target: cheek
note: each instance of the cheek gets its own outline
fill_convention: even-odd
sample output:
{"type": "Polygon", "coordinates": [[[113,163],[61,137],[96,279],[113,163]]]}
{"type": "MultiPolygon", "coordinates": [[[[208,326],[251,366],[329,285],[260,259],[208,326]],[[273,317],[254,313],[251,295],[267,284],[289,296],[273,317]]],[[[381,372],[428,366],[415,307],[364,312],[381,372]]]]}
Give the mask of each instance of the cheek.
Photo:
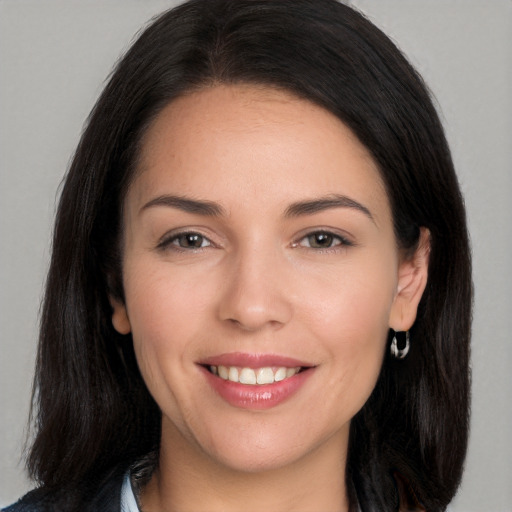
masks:
{"type": "Polygon", "coordinates": [[[208,343],[207,334],[211,325],[211,307],[212,299],[218,292],[218,284],[202,272],[185,272],[181,269],[176,270],[170,266],[141,258],[132,264],[128,261],[125,267],[125,293],[137,360],[146,381],[164,380],[170,385],[178,367],[182,371],[188,371],[190,360],[196,358],[198,346],[208,343]]]}
{"type": "Polygon", "coordinates": [[[128,313],[134,337],[145,337],[151,334],[151,338],[156,340],[169,336],[169,328],[179,329],[180,325],[184,324],[191,328],[196,324],[193,320],[204,303],[208,290],[203,280],[202,286],[198,286],[197,280],[181,272],[177,272],[170,267],[165,265],[142,261],[130,266],[126,265],[125,274],[130,278],[124,282],[128,313]]]}
{"type": "Polygon", "coordinates": [[[126,270],[125,293],[132,332],[135,353],[139,368],[150,393],[168,417],[172,417],[177,424],[182,424],[191,403],[185,389],[185,395],[182,383],[194,378],[192,371],[194,366],[189,363],[196,357],[197,345],[204,341],[204,330],[201,326],[201,311],[204,307],[206,290],[199,291],[193,282],[183,280],[183,275],[173,275],[168,268],[148,265],[144,266],[139,262],[126,270]]]}
{"type": "Polygon", "coordinates": [[[163,279],[163,275],[148,265],[126,265],[125,270],[126,279],[124,284],[128,316],[130,321],[136,356],[143,375],[158,373],[158,367],[165,365],[167,361],[181,356],[179,325],[173,322],[173,318],[183,318],[187,307],[186,297],[179,297],[174,284],[163,279]]]}
{"type": "MultiPolygon", "coordinates": [[[[302,313],[318,332],[331,332],[331,337],[337,338],[339,342],[354,344],[354,349],[362,349],[373,341],[376,333],[387,332],[390,311],[396,291],[396,270],[391,262],[387,265],[375,258],[367,258],[357,262],[350,261],[346,266],[333,269],[321,276],[317,275],[304,284],[302,292],[302,313]]],[[[380,341],[382,336],[376,336],[380,341]]]]}
{"type": "Polygon", "coordinates": [[[322,292],[309,293],[310,301],[304,305],[304,323],[324,349],[326,357],[330,362],[330,386],[327,386],[326,393],[338,393],[346,407],[353,409],[354,414],[364,403],[375,386],[382,364],[387,340],[389,316],[396,286],[393,272],[380,265],[366,266],[360,271],[354,266],[349,270],[332,276],[323,283],[322,292]]]}

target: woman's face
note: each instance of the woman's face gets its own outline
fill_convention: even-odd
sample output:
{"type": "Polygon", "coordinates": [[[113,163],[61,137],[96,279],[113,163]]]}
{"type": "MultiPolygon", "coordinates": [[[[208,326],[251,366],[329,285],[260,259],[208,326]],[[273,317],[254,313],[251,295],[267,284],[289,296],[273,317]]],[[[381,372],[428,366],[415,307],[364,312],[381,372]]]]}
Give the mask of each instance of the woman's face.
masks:
{"type": "Polygon", "coordinates": [[[122,333],[132,332],[138,363],[146,384],[162,411],[164,436],[174,440],[200,460],[204,458],[238,470],[253,471],[281,467],[330,448],[346,449],[351,418],[360,410],[374,387],[381,367],[389,327],[404,328],[399,322],[409,322],[399,290],[407,287],[407,262],[401,262],[394,234],[389,203],[380,175],[368,151],[336,117],[311,103],[277,90],[247,86],[216,86],[177,99],[163,110],[145,136],[137,177],[128,192],[124,209],[123,270],[125,305],[114,301],[113,324],[122,333]]]}

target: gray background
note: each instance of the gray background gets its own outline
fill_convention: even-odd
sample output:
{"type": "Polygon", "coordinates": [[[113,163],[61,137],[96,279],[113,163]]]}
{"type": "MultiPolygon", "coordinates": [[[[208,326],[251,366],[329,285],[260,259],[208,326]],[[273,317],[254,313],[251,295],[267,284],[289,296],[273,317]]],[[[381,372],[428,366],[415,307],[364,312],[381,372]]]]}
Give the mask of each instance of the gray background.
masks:
{"type": "MultiPolygon", "coordinates": [[[[9,503],[32,486],[24,477],[21,455],[27,416],[36,343],[38,310],[49,254],[50,234],[58,187],[77,141],[84,121],[102,87],[103,81],[121,52],[126,49],[135,33],[150,17],[176,2],[155,0],[0,0],[0,354],[0,506],[9,503]]],[[[510,295],[512,291],[512,208],[510,198],[512,189],[512,0],[355,0],[351,1],[395,40],[422,73],[438,101],[467,204],[473,246],[476,290],[473,343],[473,374],[474,390],[471,442],[462,489],[452,505],[451,511],[512,512],[512,346],[509,339],[512,329],[510,295]]]]}

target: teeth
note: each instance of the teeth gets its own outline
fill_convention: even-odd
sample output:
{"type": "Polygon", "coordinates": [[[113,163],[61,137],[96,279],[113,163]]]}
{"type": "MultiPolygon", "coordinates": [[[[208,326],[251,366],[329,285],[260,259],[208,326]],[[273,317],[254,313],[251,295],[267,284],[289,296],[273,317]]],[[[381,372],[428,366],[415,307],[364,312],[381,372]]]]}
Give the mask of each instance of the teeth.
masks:
{"type": "Polygon", "coordinates": [[[270,367],[265,367],[257,369],[248,368],[228,367],[221,365],[217,366],[210,366],[210,371],[215,375],[217,375],[223,379],[248,385],[257,385],[271,384],[275,382],[279,382],[296,374],[300,371],[300,367],[289,368],[285,367],[280,367],[274,370],[270,367]]]}
{"type": "Polygon", "coordinates": [[[300,368],[286,368],[286,378],[288,378],[294,375],[298,372],[300,368]]]}
{"type": "MultiPolygon", "coordinates": [[[[287,376],[287,369],[282,367],[278,369],[275,374],[274,379],[277,382],[284,380],[287,376]]],[[[290,368],[289,370],[295,370],[294,368],[290,368]]],[[[289,376],[291,376],[295,373],[293,373],[289,376]]]]}
{"type": "Polygon", "coordinates": [[[220,365],[219,367],[218,365],[218,375],[222,378],[226,380],[230,377],[229,376],[228,368],[220,365]]]}
{"type": "Polygon", "coordinates": [[[240,373],[239,382],[243,384],[248,384],[253,385],[257,383],[256,375],[254,370],[252,369],[247,368],[243,368],[240,373]]]}
{"type": "Polygon", "coordinates": [[[237,368],[235,367],[230,367],[229,370],[228,374],[228,378],[229,380],[234,382],[238,382],[239,378],[239,372],[237,368]]]}
{"type": "Polygon", "coordinates": [[[258,370],[256,378],[258,384],[270,384],[274,382],[274,373],[271,368],[262,368],[258,370]]]}

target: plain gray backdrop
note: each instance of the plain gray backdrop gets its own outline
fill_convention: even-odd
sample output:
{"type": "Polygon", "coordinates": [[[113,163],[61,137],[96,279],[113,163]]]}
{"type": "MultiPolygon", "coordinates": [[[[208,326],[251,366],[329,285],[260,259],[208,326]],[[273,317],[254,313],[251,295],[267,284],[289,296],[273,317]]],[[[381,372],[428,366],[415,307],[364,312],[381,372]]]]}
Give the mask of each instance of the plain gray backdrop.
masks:
{"type": "MultiPolygon", "coordinates": [[[[51,228],[60,183],[79,138],[83,124],[111,68],[141,26],[155,14],[179,2],[161,0],[0,0],[0,338],[1,348],[0,371],[0,506],[6,505],[31,487],[24,474],[22,456],[37,338],[38,311],[48,262],[51,228]]],[[[352,4],[362,10],[398,44],[423,75],[435,95],[451,147],[467,205],[474,260],[475,303],[473,338],[473,407],[471,439],[463,485],[450,510],[458,512],[512,512],[512,345],[509,338],[512,331],[512,208],[510,198],[512,194],[512,0],[352,0],[352,4]]]]}

